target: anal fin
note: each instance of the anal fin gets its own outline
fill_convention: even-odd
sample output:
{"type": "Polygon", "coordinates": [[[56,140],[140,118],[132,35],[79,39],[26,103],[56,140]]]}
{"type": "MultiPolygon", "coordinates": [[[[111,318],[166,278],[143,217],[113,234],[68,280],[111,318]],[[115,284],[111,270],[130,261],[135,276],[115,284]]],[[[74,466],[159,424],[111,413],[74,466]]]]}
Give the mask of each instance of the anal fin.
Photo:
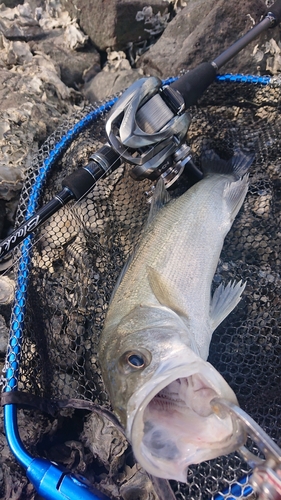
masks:
{"type": "Polygon", "coordinates": [[[210,319],[213,332],[217,327],[230,313],[234,309],[241,299],[241,295],[245,289],[246,283],[242,283],[242,281],[237,282],[230,282],[225,286],[221,284],[215,291],[212,298],[210,310],[210,319]]]}

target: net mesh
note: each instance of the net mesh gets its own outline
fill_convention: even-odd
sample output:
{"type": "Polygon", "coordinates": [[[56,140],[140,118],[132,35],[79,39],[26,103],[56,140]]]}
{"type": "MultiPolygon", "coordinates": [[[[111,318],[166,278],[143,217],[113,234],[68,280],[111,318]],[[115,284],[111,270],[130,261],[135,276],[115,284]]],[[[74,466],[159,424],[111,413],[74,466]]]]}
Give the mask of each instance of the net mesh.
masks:
{"type": "MultiPolygon", "coordinates": [[[[209,360],[228,382],[236,394],[242,408],[251,415],[280,446],[281,411],[280,370],[281,348],[280,336],[281,284],[280,271],[281,145],[280,88],[230,83],[215,83],[207,91],[197,107],[190,110],[192,118],[188,139],[195,163],[200,166],[200,158],[203,150],[213,148],[222,158],[229,158],[238,147],[255,151],[256,157],[250,173],[250,188],[243,206],[225,242],[214,280],[214,289],[219,283],[242,279],[247,282],[243,298],[235,310],[214,333],[210,350],[209,360]]],[[[97,359],[97,347],[109,299],[121,268],[137,243],[149,211],[148,194],[152,181],[135,182],[129,175],[131,166],[124,165],[106,179],[101,179],[93,190],[80,202],[70,204],[59,211],[35,235],[26,307],[25,324],[22,341],[22,352],[18,382],[18,389],[52,399],[79,398],[111,408],[104,388],[97,359]]],[[[177,499],[203,499],[212,497],[219,492],[226,498],[234,496],[230,485],[245,477],[250,469],[235,453],[189,468],[187,484],[171,483],[177,499]]],[[[48,177],[40,203],[45,203],[61,190],[61,180],[75,169],[85,165],[90,155],[104,144],[106,114],[76,138],[48,177]]],[[[28,173],[22,193],[16,223],[23,222],[30,193],[43,161],[47,158],[54,145],[82,115],[74,116],[46,141],[28,173]]],[[[247,482],[242,481],[238,496],[243,495],[247,482]]],[[[187,186],[183,185],[171,193],[175,196],[187,186]]]]}

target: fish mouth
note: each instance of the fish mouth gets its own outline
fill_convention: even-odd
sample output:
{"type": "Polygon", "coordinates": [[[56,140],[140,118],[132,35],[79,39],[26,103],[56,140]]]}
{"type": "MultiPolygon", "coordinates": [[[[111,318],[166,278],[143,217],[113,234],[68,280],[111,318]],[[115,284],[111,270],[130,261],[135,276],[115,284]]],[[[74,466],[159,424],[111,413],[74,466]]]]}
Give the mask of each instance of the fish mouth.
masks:
{"type": "Polygon", "coordinates": [[[246,439],[244,431],[240,424],[229,415],[217,416],[213,411],[210,403],[214,398],[222,397],[238,404],[234,393],[220,374],[207,362],[201,360],[190,365],[166,369],[166,376],[163,377],[163,367],[138,391],[130,398],[128,409],[128,417],[127,434],[131,442],[135,458],[146,471],[155,476],[185,482],[187,481],[187,469],[189,465],[198,463],[232,452],[244,443],[246,439]]]}

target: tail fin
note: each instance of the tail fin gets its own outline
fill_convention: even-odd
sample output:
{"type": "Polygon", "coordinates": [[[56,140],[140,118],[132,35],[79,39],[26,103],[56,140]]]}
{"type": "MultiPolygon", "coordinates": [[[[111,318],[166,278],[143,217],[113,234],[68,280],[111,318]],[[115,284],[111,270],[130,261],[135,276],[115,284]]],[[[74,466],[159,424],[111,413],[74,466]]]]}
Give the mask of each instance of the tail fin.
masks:
{"type": "Polygon", "coordinates": [[[237,180],[242,177],[243,177],[250,167],[255,157],[254,153],[246,153],[239,149],[236,149],[233,156],[230,160],[224,160],[219,157],[213,150],[209,150],[204,152],[201,162],[202,169],[205,176],[211,173],[213,173],[233,175],[235,180],[237,180]]]}

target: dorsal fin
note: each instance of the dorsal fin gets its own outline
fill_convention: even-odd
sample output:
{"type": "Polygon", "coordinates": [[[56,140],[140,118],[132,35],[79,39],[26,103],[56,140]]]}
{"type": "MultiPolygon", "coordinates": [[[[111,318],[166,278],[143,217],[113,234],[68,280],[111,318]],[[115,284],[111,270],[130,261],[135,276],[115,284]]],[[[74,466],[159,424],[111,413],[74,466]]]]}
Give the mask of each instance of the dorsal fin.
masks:
{"type": "Polygon", "coordinates": [[[147,222],[148,226],[152,221],[161,208],[170,201],[171,198],[167,190],[166,190],[164,181],[162,177],[160,177],[157,183],[152,197],[150,210],[147,222]]]}

